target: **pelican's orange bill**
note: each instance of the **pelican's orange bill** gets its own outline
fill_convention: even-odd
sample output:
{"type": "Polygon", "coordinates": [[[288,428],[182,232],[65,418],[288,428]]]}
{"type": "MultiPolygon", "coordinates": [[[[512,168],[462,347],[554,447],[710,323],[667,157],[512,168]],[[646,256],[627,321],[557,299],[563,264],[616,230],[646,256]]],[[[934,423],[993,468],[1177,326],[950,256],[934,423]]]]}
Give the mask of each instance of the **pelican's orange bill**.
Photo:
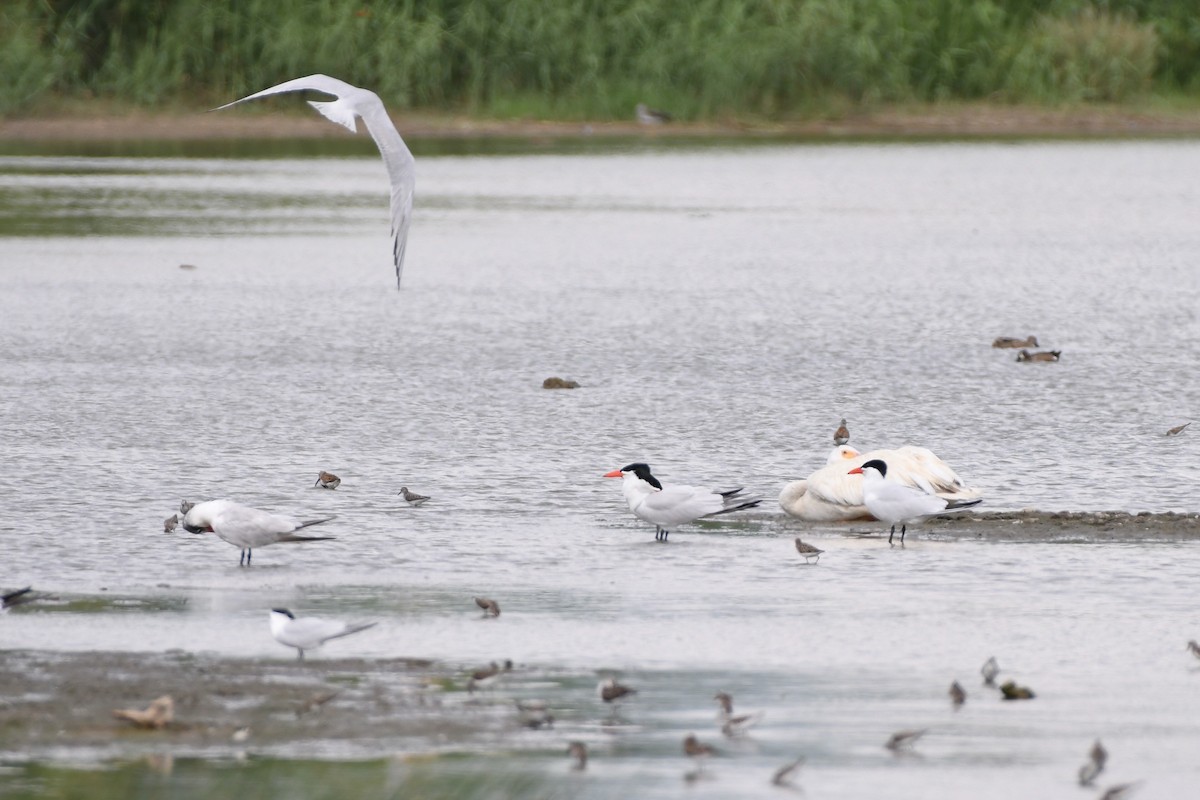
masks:
{"type": "Polygon", "coordinates": [[[619,478],[623,477],[621,470],[617,469],[604,474],[603,478],[604,477],[609,478],[619,478]]]}
{"type": "Polygon", "coordinates": [[[856,467],[848,472],[847,474],[863,474],[861,467],[856,467]]]}

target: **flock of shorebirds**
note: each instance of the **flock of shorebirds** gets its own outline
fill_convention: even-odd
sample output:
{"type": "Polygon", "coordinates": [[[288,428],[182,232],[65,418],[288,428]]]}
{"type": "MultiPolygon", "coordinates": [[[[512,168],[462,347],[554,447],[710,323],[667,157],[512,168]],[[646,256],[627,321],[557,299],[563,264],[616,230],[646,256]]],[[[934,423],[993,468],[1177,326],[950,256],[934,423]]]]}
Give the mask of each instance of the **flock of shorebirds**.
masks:
{"type": "MultiPolygon", "coordinates": [[[[271,629],[277,640],[296,649],[301,661],[305,651],[318,648],[328,641],[368,629],[376,623],[349,624],[330,620],[296,617],[285,609],[272,609],[270,616],[271,629]]],[[[732,695],[721,690],[712,697],[718,706],[717,721],[720,732],[731,740],[748,736],[752,728],[763,719],[765,712],[735,713],[732,695]]],[[[161,730],[174,722],[174,701],[168,694],[155,699],[144,709],[115,709],[112,716],[140,728],[161,730]]],[[[997,658],[988,657],[980,669],[983,686],[997,691],[1004,701],[1032,700],[1037,696],[1032,689],[1011,680],[996,684],[1001,671],[997,658]]],[[[688,782],[704,777],[708,759],[722,755],[718,748],[689,733],[682,742],[682,753],[693,761],[694,768],[683,775],[688,782]]],[[[543,700],[515,700],[522,727],[532,729],[553,728],[554,720],[550,704],[543,700]]],[[[1079,786],[1090,788],[1105,769],[1109,753],[1097,738],[1077,772],[1079,786]]],[[[468,693],[490,687],[513,670],[512,660],[494,662],[470,673],[466,686],[468,693]]],[[[601,702],[616,709],[619,704],[632,700],[639,692],[610,675],[598,682],[596,693],[601,702]]],[[[899,756],[913,751],[930,728],[895,730],[882,745],[899,756]]],[[[39,597],[30,586],[0,595],[0,612],[36,601],[39,597]]],[[[793,786],[793,780],[806,759],[802,756],[783,765],[772,774],[771,784],[784,787],[793,786]]],[[[570,741],[567,750],[572,770],[586,770],[590,758],[586,742],[570,741]]],[[[1142,782],[1136,781],[1109,786],[1098,800],[1117,800],[1128,797],[1142,782]]],[[[472,599],[485,618],[498,618],[501,613],[500,604],[492,598],[476,597],[472,599]]],[[[953,709],[959,710],[967,701],[967,690],[955,679],[947,691],[953,709]]],[[[1185,649],[1200,660],[1200,642],[1189,640],[1185,649]]],[[[234,741],[245,741],[250,731],[244,728],[234,732],[234,741]]]]}

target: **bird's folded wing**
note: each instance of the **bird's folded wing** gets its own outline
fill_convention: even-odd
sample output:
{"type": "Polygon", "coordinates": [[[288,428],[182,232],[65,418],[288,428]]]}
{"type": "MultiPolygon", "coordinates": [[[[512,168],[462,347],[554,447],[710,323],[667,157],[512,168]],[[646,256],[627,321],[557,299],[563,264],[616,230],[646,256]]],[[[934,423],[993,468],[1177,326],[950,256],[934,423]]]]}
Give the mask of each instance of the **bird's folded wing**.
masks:
{"type": "Polygon", "coordinates": [[[808,478],[807,491],[815,497],[827,503],[839,506],[863,506],[862,477],[847,474],[849,467],[842,465],[833,465],[816,471],[808,478]]]}
{"type": "Polygon", "coordinates": [[[294,519],[238,504],[229,504],[213,516],[212,527],[219,532],[223,530],[237,530],[244,533],[252,533],[272,537],[289,533],[296,530],[298,524],[294,519]]]}

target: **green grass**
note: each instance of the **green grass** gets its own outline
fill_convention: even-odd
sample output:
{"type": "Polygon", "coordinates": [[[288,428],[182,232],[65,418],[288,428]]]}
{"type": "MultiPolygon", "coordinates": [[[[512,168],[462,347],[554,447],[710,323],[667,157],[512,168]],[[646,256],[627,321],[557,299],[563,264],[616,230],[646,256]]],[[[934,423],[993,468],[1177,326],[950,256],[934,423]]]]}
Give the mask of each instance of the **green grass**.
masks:
{"type": "Polygon", "coordinates": [[[313,72],[324,72],[376,90],[391,108],[457,111],[487,116],[577,119],[628,119],[637,101],[668,108],[680,119],[712,119],[727,116],[785,117],[806,109],[916,101],[999,99],[1015,102],[1123,101],[1161,91],[1200,95],[1200,21],[1188,4],[1156,0],[978,0],[692,0],[685,2],[641,0],[297,0],[285,4],[272,0],[173,0],[8,0],[0,9],[0,113],[29,111],[61,97],[105,98],[140,106],[207,105],[313,72]]]}

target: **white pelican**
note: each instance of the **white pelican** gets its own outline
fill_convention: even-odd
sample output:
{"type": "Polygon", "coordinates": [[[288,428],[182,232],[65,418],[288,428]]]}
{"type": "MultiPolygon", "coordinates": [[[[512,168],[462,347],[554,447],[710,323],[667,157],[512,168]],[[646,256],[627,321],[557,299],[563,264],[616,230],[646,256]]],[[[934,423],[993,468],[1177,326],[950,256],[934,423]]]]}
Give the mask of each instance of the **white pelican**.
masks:
{"type": "Polygon", "coordinates": [[[876,458],[889,464],[889,478],[953,502],[981,498],[981,492],[967,487],[949,466],[926,448],[910,446],[892,450],[877,450],[863,454],[852,447],[843,445],[833,449],[827,461],[827,465],[811,474],[807,479],[790,482],[782,490],[779,497],[780,506],[790,515],[806,521],[817,522],[843,521],[874,518],[864,504],[862,476],[847,474],[849,470],[876,458]]]}
{"type": "Polygon", "coordinates": [[[410,151],[393,124],[379,97],[373,92],[322,74],[315,74],[285,82],[224,105],[215,110],[220,110],[265,96],[290,92],[311,90],[335,97],[335,101],[309,101],[310,105],[328,119],[345,127],[352,132],[356,132],[356,118],[362,118],[383,159],[390,178],[391,190],[390,207],[394,262],[398,289],[400,284],[411,216],[415,178],[415,161],[410,151]]]}

